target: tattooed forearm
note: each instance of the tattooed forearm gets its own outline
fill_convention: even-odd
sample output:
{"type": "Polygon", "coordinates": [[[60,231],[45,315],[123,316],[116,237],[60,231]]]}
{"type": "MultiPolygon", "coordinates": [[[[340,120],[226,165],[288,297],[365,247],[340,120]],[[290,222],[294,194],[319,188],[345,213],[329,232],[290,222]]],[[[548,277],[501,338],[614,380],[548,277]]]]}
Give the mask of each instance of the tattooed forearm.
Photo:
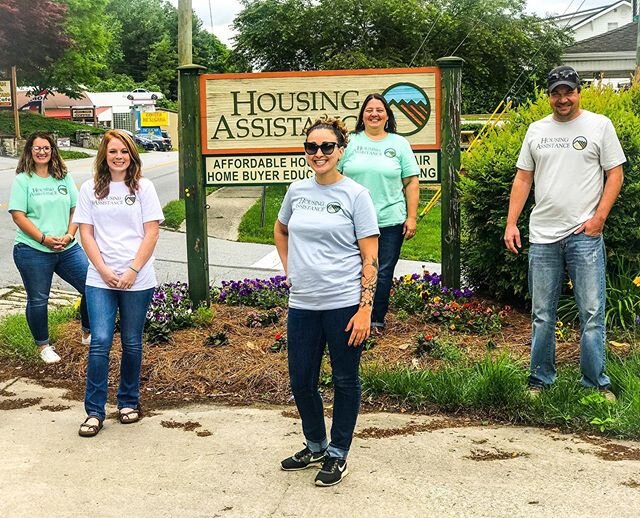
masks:
{"type": "Polygon", "coordinates": [[[362,286],[360,307],[372,307],[374,299],[377,283],[379,266],[377,257],[369,258],[363,261],[362,280],[362,286]]]}

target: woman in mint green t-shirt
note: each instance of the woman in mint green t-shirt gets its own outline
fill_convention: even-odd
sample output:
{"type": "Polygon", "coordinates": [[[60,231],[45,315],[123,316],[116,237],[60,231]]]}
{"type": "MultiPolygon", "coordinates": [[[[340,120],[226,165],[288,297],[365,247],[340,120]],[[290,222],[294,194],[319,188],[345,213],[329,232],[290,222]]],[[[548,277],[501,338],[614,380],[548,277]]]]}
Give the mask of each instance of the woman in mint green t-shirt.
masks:
{"type": "Polygon", "coordinates": [[[375,93],[367,96],[362,105],[358,118],[354,135],[352,135],[339,166],[344,175],[351,178],[368,189],[373,199],[380,231],[379,242],[379,271],[371,324],[373,333],[380,334],[385,324],[385,317],[388,310],[390,293],[394,270],[399,258],[403,241],[414,237],[417,227],[417,210],[419,198],[419,178],[420,170],[415,157],[408,141],[397,133],[395,117],[385,98],[379,94],[375,93]]]}
{"type": "Polygon", "coordinates": [[[60,357],[49,343],[48,322],[48,300],[54,272],[83,294],[80,306],[83,333],[82,342],[88,345],[90,329],[84,294],[88,263],[86,255],[74,238],[78,226],[71,221],[77,198],[77,189],[58,151],[56,140],[48,133],[36,132],[27,139],[24,151],[19,161],[11,191],[8,210],[17,226],[13,257],[22,278],[27,294],[26,318],[33,337],[40,350],[40,356],[45,363],[54,363],[60,361],[60,357]]]}

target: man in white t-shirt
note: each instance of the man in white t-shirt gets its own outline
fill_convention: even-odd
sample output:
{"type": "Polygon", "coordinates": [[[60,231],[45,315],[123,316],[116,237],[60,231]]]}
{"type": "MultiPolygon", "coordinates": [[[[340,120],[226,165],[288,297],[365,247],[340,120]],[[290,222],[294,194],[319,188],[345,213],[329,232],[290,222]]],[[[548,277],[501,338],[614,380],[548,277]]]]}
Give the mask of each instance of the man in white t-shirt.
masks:
{"type": "Polygon", "coordinates": [[[623,164],[626,160],[612,123],[607,117],[580,109],[580,79],[575,69],[561,65],[549,73],[547,83],[552,114],[529,125],[517,163],[517,171],[512,188],[504,239],[507,249],[517,254],[522,245],[517,222],[534,183],[535,205],[530,215],[529,232],[529,288],[532,299],[532,340],[529,384],[530,394],[534,396],[553,383],[556,377],[555,360],[555,331],[557,306],[566,269],[571,279],[581,322],[580,352],[581,382],[586,387],[600,389],[607,399],[616,400],[610,389],[610,381],[605,372],[605,249],[602,233],[606,219],[620,191],[623,181],[623,164]]]}

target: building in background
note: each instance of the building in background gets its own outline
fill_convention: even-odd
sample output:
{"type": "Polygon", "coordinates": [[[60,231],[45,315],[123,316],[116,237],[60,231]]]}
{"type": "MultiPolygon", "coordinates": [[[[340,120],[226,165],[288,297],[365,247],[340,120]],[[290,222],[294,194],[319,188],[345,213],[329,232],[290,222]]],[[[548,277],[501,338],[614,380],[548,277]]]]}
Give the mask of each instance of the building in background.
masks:
{"type": "Polygon", "coordinates": [[[605,5],[548,18],[559,26],[571,31],[573,34],[575,42],[579,42],[613,31],[626,25],[633,21],[633,11],[631,1],[625,0],[621,0],[605,5]]]}

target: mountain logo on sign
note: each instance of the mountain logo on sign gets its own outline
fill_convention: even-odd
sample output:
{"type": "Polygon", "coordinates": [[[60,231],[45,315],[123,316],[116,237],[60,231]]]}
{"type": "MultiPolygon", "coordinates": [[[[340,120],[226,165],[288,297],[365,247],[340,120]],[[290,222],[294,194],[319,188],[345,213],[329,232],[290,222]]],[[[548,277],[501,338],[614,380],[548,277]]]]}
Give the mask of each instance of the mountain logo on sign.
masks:
{"type": "Polygon", "coordinates": [[[427,95],[421,88],[412,83],[403,83],[395,83],[385,90],[382,95],[394,112],[398,125],[398,134],[405,136],[412,135],[420,131],[425,127],[429,120],[431,115],[431,104],[427,95]]]}

